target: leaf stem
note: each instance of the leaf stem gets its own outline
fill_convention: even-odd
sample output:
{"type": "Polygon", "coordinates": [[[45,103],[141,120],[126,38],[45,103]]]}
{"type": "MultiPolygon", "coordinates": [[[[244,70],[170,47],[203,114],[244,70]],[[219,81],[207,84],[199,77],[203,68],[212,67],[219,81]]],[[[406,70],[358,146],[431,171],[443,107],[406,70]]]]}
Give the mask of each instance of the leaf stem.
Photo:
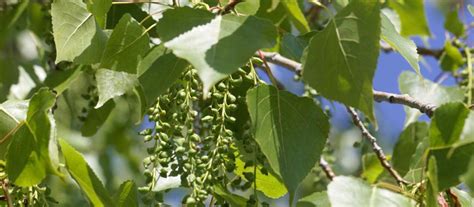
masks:
{"type": "Polygon", "coordinates": [[[381,147],[377,144],[377,140],[376,139],[367,129],[362,122],[360,118],[354,109],[346,106],[347,110],[351,116],[354,123],[361,131],[364,138],[365,138],[369,141],[372,146],[372,148],[375,153],[381,164],[395,179],[400,186],[404,184],[409,184],[409,182],[402,178],[398,172],[391,166],[386,157],[381,147]]]}
{"type": "Polygon", "coordinates": [[[281,85],[274,76],[269,65],[268,64],[261,50],[259,50],[258,53],[263,62],[264,66],[264,69],[267,74],[268,75],[270,80],[272,84],[273,85],[279,89],[283,88],[281,86],[281,85]]]}
{"type": "Polygon", "coordinates": [[[467,61],[468,80],[468,84],[467,89],[468,87],[467,98],[468,99],[467,102],[468,106],[471,106],[472,102],[473,81],[473,70],[471,53],[469,48],[465,48],[465,50],[467,61]]]}

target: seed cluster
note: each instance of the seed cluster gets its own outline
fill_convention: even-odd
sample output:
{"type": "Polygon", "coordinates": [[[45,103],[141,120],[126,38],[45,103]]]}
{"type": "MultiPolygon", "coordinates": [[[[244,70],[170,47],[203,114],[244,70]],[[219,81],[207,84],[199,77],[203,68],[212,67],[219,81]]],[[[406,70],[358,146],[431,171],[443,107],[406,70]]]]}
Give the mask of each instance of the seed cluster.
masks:
{"type": "Polygon", "coordinates": [[[155,125],[140,132],[146,143],[151,143],[147,151],[149,156],[144,159],[143,163],[146,169],[144,173],[147,179],[147,189],[152,190],[159,179],[171,176],[179,176],[183,187],[191,188],[191,193],[184,198],[183,203],[202,205],[212,191],[215,185],[226,185],[229,181],[228,174],[234,171],[235,167],[236,151],[235,139],[236,134],[231,127],[236,124],[237,118],[233,115],[237,109],[237,102],[245,97],[235,95],[234,91],[244,82],[256,79],[241,68],[237,73],[215,85],[208,94],[208,98],[203,99],[202,85],[197,76],[197,70],[189,69],[182,76],[166,93],[157,98],[156,102],[148,111],[149,121],[155,125]]]}

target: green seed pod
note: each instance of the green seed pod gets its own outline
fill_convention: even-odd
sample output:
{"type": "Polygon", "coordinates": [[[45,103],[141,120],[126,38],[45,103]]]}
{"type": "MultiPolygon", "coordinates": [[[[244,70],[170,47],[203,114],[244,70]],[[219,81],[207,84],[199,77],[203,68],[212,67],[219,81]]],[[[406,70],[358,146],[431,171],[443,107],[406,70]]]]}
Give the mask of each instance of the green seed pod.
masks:
{"type": "Polygon", "coordinates": [[[235,104],[230,104],[227,106],[227,110],[228,109],[231,111],[233,111],[237,109],[237,105],[235,104]]]}
{"type": "Polygon", "coordinates": [[[200,140],[200,139],[199,135],[195,134],[192,134],[190,137],[191,141],[195,142],[199,142],[200,140]]]}
{"type": "Polygon", "coordinates": [[[189,205],[197,204],[196,203],[196,199],[192,197],[189,197],[187,198],[185,203],[189,205]]]}
{"type": "Polygon", "coordinates": [[[211,121],[215,118],[212,116],[208,115],[204,117],[200,120],[205,121],[211,121]]]}

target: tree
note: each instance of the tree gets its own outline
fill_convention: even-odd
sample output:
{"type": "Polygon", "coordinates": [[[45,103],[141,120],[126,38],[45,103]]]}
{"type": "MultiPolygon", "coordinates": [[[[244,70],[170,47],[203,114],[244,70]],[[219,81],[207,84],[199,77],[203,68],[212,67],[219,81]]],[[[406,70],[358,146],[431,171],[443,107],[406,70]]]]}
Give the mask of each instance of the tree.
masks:
{"type": "Polygon", "coordinates": [[[7,206],[91,205],[96,206],[159,206],[166,204],[199,206],[472,206],[474,183],[474,135],[472,43],[470,39],[474,7],[462,1],[440,2],[445,18],[444,29],[447,36],[442,48],[426,46],[412,37],[429,39],[431,34],[422,0],[401,1],[395,0],[280,0],[269,1],[247,0],[194,0],[166,1],[58,0],[46,1],[20,0],[0,3],[0,117],[0,205],[7,206]],[[375,102],[405,106],[406,118],[401,134],[393,147],[382,147],[375,110],[375,102]],[[399,77],[399,94],[375,90],[373,82],[381,52],[401,55],[413,71],[404,71],[399,77]],[[424,58],[431,58],[442,71],[433,82],[425,77],[420,62],[424,58]],[[355,151],[362,164],[349,173],[338,161],[351,155],[340,156],[341,152],[355,151]],[[333,112],[348,114],[356,132],[335,127],[333,112]],[[346,132],[362,138],[351,142],[355,145],[346,149],[338,144],[346,132]],[[291,76],[304,92],[296,93],[287,79],[291,76]],[[455,80],[451,86],[443,85],[443,80],[451,77],[455,80]],[[342,107],[331,108],[332,103],[339,103],[342,107]]]}

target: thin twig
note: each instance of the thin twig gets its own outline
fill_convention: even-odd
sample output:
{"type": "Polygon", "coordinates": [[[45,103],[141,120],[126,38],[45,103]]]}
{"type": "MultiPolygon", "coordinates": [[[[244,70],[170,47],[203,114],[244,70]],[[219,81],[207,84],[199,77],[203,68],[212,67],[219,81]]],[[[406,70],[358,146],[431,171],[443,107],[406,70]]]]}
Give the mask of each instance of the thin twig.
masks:
{"type": "MultiPolygon", "coordinates": [[[[444,49],[433,49],[421,47],[417,47],[417,52],[419,55],[426,56],[430,56],[436,58],[434,59],[439,59],[444,51],[444,49]]],[[[382,45],[381,48],[383,51],[387,53],[395,51],[394,50],[394,49],[388,45],[382,45]]]]}
{"type": "Polygon", "coordinates": [[[391,166],[386,157],[382,149],[377,143],[377,141],[375,137],[369,132],[360,119],[358,115],[354,109],[350,107],[346,107],[348,112],[351,116],[354,123],[361,131],[362,132],[362,136],[368,140],[371,144],[374,152],[378,158],[381,164],[395,179],[399,185],[408,184],[408,182],[402,178],[396,170],[391,166]]]}
{"type": "Polygon", "coordinates": [[[336,176],[334,172],[327,161],[322,157],[320,159],[319,165],[322,169],[326,175],[328,179],[332,181],[335,176],[336,176]]]}
{"type": "Polygon", "coordinates": [[[233,10],[237,4],[243,2],[243,0],[230,0],[228,4],[222,8],[222,10],[220,12],[221,15],[226,14],[233,10]]]}
{"type": "Polygon", "coordinates": [[[263,54],[263,52],[259,50],[258,52],[261,59],[262,59],[264,66],[265,67],[263,67],[269,78],[272,84],[279,89],[282,89],[282,84],[278,82],[278,81],[273,74],[269,65],[266,60],[266,59],[263,54]]]}
{"type": "Polygon", "coordinates": [[[4,197],[7,203],[7,206],[9,207],[13,207],[12,199],[9,193],[9,192],[8,188],[7,183],[5,180],[1,180],[0,183],[1,183],[2,189],[4,193],[4,197]]]}
{"type": "MultiPolygon", "coordinates": [[[[409,107],[417,109],[431,117],[436,106],[431,104],[422,102],[407,95],[403,95],[373,90],[374,100],[378,102],[384,102],[400,104],[405,105],[409,107]]],[[[280,65],[301,75],[302,69],[301,64],[295,61],[288,58],[284,57],[277,53],[271,52],[261,52],[257,55],[263,55],[264,58],[270,62],[280,65]]]]}

